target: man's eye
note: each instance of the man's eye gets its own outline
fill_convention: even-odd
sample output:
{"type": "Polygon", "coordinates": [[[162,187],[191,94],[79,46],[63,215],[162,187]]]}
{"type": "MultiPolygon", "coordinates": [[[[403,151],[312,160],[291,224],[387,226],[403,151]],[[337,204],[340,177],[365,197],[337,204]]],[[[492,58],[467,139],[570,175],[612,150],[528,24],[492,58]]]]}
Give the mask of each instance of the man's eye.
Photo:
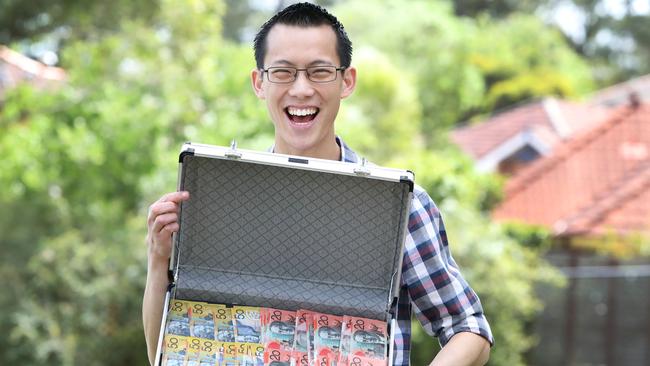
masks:
{"type": "Polygon", "coordinates": [[[312,75],[317,76],[324,76],[331,75],[332,73],[332,69],[328,68],[318,68],[314,69],[311,69],[310,72],[312,75]]]}
{"type": "Polygon", "coordinates": [[[291,70],[289,69],[274,69],[271,71],[274,76],[279,77],[288,77],[292,75],[293,74],[291,70]]]}

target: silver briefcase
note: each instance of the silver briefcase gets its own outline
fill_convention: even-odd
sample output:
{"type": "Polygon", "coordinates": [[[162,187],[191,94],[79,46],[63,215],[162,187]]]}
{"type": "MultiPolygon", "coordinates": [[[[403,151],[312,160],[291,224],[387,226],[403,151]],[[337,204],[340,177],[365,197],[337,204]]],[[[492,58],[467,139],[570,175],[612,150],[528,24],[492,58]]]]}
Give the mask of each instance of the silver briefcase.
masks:
{"type": "Polygon", "coordinates": [[[391,313],[398,296],[404,243],[414,183],[413,172],[365,164],[365,160],[358,164],[238,149],[200,144],[185,143],[180,152],[178,189],[190,191],[191,199],[181,204],[180,229],[174,236],[174,248],[170,262],[170,275],[173,280],[167,295],[158,346],[157,365],[161,358],[167,311],[170,299],[177,299],[227,304],[269,307],[290,310],[304,309],[336,315],[349,315],[388,321],[390,340],[388,362],[392,365],[395,314],[391,313]]]}

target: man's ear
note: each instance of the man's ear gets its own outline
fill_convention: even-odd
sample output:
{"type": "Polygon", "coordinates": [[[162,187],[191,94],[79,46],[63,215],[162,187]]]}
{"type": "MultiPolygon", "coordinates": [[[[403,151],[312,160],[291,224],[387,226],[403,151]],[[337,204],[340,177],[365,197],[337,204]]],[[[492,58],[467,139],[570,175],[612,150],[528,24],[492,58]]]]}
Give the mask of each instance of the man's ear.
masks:
{"type": "Polygon", "coordinates": [[[348,97],[354,90],[356,86],[356,69],[351,66],[344,70],[342,78],[343,78],[343,82],[341,88],[342,88],[341,95],[341,99],[348,97]]]}
{"type": "Polygon", "coordinates": [[[253,69],[251,72],[251,81],[253,89],[256,95],[259,99],[265,99],[265,94],[263,88],[263,71],[262,71],[258,69],[253,69]]]}

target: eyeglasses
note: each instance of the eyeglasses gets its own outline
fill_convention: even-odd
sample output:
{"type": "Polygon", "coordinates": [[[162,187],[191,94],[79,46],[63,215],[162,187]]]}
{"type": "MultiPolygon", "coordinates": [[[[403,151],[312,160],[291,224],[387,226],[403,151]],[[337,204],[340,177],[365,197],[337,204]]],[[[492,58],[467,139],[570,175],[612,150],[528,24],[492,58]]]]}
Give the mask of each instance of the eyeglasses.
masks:
{"type": "Polygon", "coordinates": [[[314,66],[305,68],[285,67],[270,67],[266,69],[262,69],[261,71],[266,73],[269,81],[273,83],[284,84],[292,83],[296,80],[299,71],[305,71],[308,79],[313,82],[318,83],[324,83],[336,80],[338,72],[347,69],[344,67],[340,67],[324,65],[322,66],[314,66]]]}

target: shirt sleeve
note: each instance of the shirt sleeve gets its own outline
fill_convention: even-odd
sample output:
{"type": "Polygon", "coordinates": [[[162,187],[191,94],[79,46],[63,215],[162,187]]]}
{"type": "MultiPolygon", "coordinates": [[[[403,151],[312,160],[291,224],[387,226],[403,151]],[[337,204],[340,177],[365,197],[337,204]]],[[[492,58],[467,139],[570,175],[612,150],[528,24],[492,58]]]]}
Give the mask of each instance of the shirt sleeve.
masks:
{"type": "Polygon", "coordinates": [[[443,347],[452,336],[460,332],[470,332],[480,335],[493,344],[494,340],[488,323],[483,313],[482,306],[478,297],[463,277],[457,265],[451,255],[442,218],[438,209],[427,193],[421,188],[416,186],[408,223],[409,232],[405,242],[405,252],[403,264],[402,282],[408,293],[414,314],[428,334],[438,337],[443,347]]]}

